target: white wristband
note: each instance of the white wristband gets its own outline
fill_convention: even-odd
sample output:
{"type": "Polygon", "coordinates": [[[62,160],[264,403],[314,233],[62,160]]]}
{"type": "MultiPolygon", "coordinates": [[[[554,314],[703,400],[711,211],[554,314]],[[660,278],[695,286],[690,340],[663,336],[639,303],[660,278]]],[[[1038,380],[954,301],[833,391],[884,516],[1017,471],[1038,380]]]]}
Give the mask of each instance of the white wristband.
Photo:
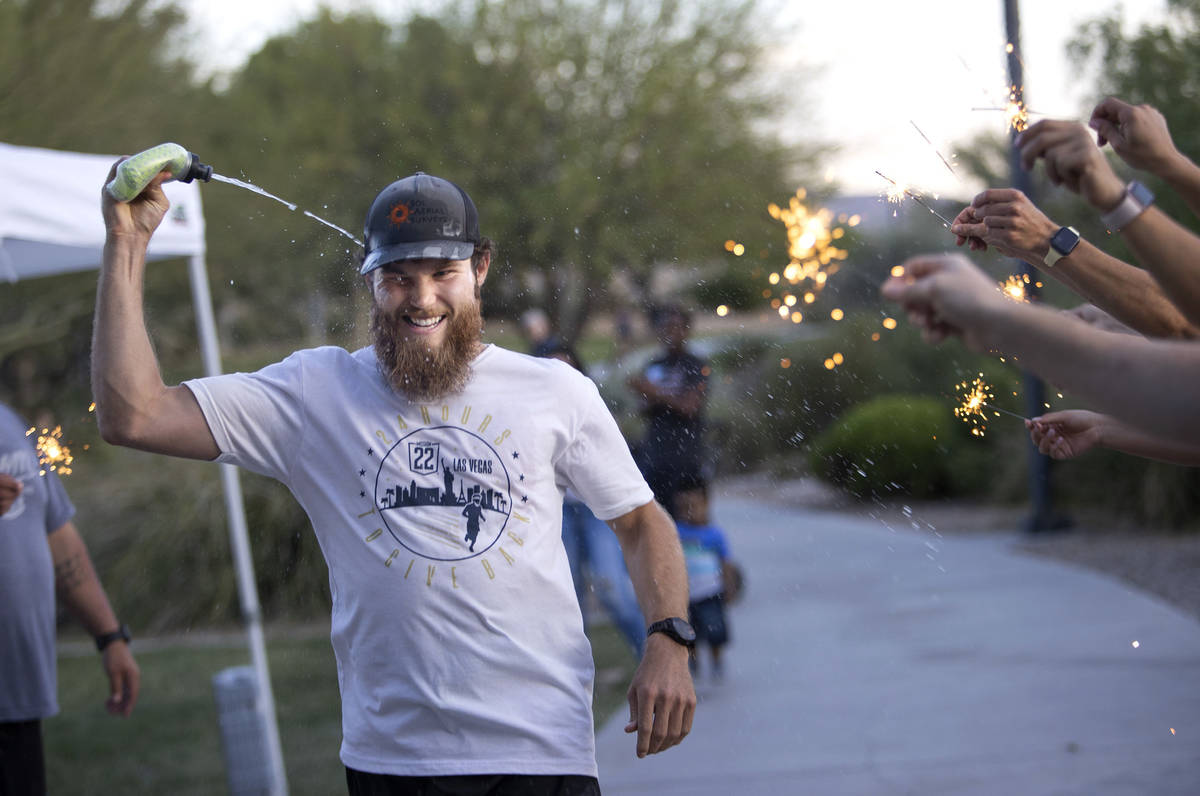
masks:
{"type": "Polygon", "coordinates": [[[1135,180],[1128,184],[1120,203],[1114,208],[1101,216],[1102,221],[1110,232],[1118,232],[1144,212],[1154,202],[1154,196],[1152,192],[1139,182],[1135,180]]]}

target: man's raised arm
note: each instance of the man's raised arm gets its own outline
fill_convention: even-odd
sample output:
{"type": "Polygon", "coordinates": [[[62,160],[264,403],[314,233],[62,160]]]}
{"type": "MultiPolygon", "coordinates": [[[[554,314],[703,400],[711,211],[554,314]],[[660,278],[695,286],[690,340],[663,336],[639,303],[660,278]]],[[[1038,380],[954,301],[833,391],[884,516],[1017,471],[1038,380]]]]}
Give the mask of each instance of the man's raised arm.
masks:
{"type": "MultiPolygon", "coordinates": [[[[92,386],[101,436],[110,443],[158,453],[205,460],[215,459],[220,452],[192,391],[183,386],[166,387],[163,381],[145,324],[143,309],[143,288],[147,246],[170,205],[160,185],[170,174],[163,172],[132,202],[119,202],[102,189],[102,207],[107,232],[97,296],[92,355],[92,386]]],[[[114,165],[105,184],[116,174],[114,165]]]]}

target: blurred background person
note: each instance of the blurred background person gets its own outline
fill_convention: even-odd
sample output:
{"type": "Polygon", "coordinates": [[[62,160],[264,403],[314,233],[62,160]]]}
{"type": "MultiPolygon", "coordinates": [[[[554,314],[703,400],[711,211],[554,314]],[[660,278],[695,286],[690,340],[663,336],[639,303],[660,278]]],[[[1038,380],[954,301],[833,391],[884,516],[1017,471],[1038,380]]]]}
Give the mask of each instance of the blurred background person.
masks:
{"type": "Polygon", "coordinates": [[[706,402],[709,368],[704,360],[690,352],[687,345],[691,330],[691,315],[682,305],[672,304],[659,309],[654,318],[654,326],[663,349],[661,354],[628,380],[627,385],[641,402],[641,411],[647,422],[645,433],[634,449],[634,457],[659,503],[673,513],[674,507],[673,496],[679,481],[683,476],[698,477],[704,475],[704,411],[706,402]]]}
{"type": "Polygon", "coordinates": [[[695,473],[680,478],[674,495],[677,526],[687,565],[689,588],[689,620],[696,632],[696,651],[691,663],[695,672],[701,671],[701,648],[708,647],[711,659],[712,680],[721,681],[724,675],[722,653],[730,638],[728,621],[725,606],[737,600],[742,586],[741,571],[732,560],[726,535],[710,522],[708,486],[704,478],[695,473]]]}
{"type": "Polygon", "coordinates": [[[541,308],[532,308],[525,311],[520,317],[520,328],[532,355],[538,357],[547,357],[562,344],[553,333],[549,316],[541,308]]]}
{"type": "Polygon", "coordinates": [[[71,519],[76,512],[55,472],[41,469],[36,448],[27,434],[28,426],[8,407],[0,403],[0,635],[0,792],[4,796],[41,796],[46,790],[41,721],[57,714],[56,596],[95,639],[111,689],[105,705],[112,715],[129,716],[139,695],[140,673],[129,648],[130,632],[116,617],[92,565],[87,549],[71,519]]]}

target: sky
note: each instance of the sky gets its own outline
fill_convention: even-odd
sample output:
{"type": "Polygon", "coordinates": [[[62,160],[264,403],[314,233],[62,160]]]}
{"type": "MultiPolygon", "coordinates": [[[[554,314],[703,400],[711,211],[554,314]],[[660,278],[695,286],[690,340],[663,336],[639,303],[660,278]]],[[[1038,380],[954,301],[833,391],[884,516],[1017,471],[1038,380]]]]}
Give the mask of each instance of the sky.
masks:
{"type": "MultiPolygon", "coordinates": [[[[780,46],[775,67],[796,87],[791,100],[780,109],[780,121],[786,137],[835,144],[839,150],[821,163],[819,180],[836,180],[846,193],[876,194],[886,187],[875,171],[929,193],[968,198],[982,187],[951,171],[938,155],[952,162],[953,147],[982,131],[1006,131],[1003,112],[972,109],[1004,106],[1007,89],[1003,4],[1001,0],[851,0],[816,3],[792,0],[782,3],[782,22],[800,22],[799,35],[780,46]]],[[[1066,44],[1084,21],[1121,9],[1128,31],[1143,23],[1160,21],[1165,13],[1165,0],[1040,0],[1019,3],[1027,107],[1036,115],[1086,119],[1088,91],[1096,76],[1078,74],[1067,57],[1066,44]]],[[[319,0],[182,0],[191,18],[196,52],[213,72],[235,67],[272,35],[289,30],[316,10],[319,0]]],[[[325,0],[334,10],[374,9],[387,18],[401,18],[414,3],[403,0],[325,0]]]]}

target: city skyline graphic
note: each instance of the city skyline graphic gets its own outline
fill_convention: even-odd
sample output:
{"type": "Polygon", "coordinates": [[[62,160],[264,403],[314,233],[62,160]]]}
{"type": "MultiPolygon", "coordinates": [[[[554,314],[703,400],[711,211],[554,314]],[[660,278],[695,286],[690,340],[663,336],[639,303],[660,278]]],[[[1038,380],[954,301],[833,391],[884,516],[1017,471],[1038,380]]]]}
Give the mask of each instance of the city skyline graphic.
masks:
{"type": "Polygon", "coordinates": [[[417,430],[401,438],[382,456],[375,479],[374,500],[384,526],[394,539],[407,550],[426,559],[446,561],[462,560],[483,554],[494,545],[507,525],[513,507],[510,475],[503,459],[487,440],[469,430],[453,426],[439,426],[417,430]]]}

